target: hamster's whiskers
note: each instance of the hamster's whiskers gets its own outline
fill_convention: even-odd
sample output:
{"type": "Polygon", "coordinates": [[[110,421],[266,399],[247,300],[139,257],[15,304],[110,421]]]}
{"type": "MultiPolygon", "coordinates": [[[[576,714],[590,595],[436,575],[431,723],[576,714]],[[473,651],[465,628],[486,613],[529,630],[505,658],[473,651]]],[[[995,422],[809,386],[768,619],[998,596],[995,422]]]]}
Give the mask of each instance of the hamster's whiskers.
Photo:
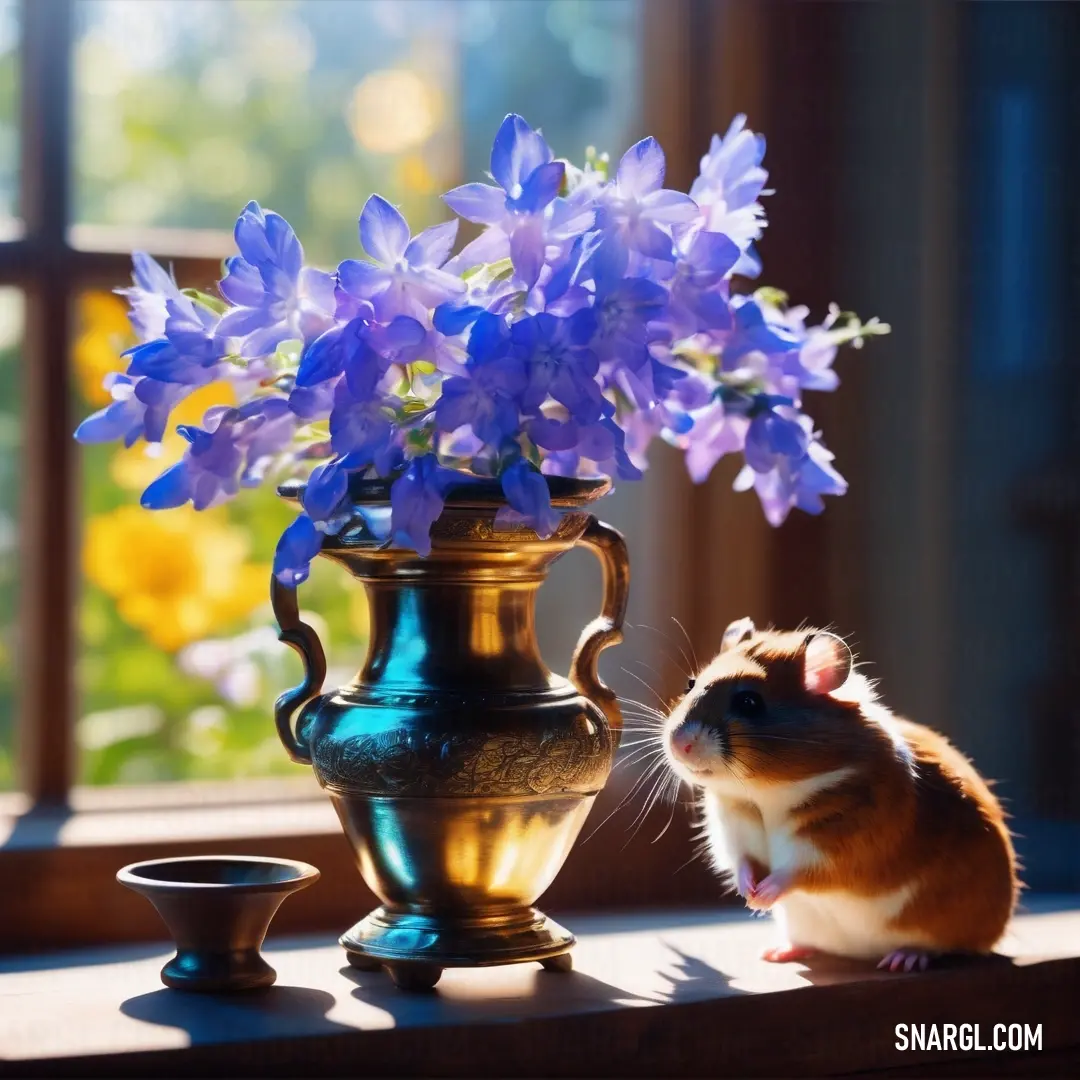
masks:
{"type": "MultiPolygon", "coordinates": [[[[655,627],[638,623],[633,627],[647,630],[657,635],[668,645],[673,645],[678,650],[685,668],[680,664],[678,659],[669,650],[668,655],[674,665],[679,668],[684,677],[690,678],[693,672],[697,670],[696,655],[693,666],[686,652],[678,642],[674,642],[667,634],[655,627]]],[[[691,643],[691,652],[694,649],[691,643]]]]}
{"type": "Polygon", "coordinates": [[[619,695],[617,700],[621,706],[628,706],[632,709],[641,711],[650,717],[663,720],[667,719],[667,712],[649,704],[636,699],[619,695]]]}
{"type": "Polygon", "coordinates": [[[693,670],[696,671],[700,670],[701,665],[699,664],[694,646],[689,634],[679,619],[672,615],[670,617],[682,633],[691,651],[693,657],[694,665],[693,670]]]}
{"type": "Polygon", "coordinates": [[[581,843],[586,843],[618,812],[623,808],[664,765],[666,760],[661,752],[654,755],[654,760],[642,772],[633,783],[629,791],[615,807],[584,839],[581,843]]]}
{"type": "Polygon", "coordinates": [[[667,710],[668,704],[654,687],[639,675],[625,667],[621,667],[622,671],[639,682],[656,698],[660,705],[661,710],[667,710]]]}

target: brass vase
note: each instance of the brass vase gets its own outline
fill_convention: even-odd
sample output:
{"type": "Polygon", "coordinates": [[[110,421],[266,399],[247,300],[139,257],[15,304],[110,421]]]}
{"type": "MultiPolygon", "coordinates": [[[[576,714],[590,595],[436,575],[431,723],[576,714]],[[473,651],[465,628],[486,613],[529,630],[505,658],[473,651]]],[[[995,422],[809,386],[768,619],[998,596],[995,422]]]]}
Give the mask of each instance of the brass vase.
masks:
{"type": "MultiPolygon", "coordinates": [[[[378,542],[378,519],[389,515],[388,487],[382,483],[360,482],[352,487],[353,517],[339,535],[325,539],[321,554],[343,565],[364,586],[372,615],[368,656],[351,683],[320,696],[326,668],[323,649],[313,629],[299,619],[296,589],[272,581],[272,601],[284,641],[298,651],[305,664],[305,682],[278,698],[277,730],[293,761],[309,763],[334,804],[364,879],[383,904],[340,937],[350,963],[361,969],[386,968],[399,986],[416,990],[434,986],[444,968],[538,961],[551,970],[569,970],[573,935],[533,907],[559,871],[609,773],[622,725],[616,697],[597,675],[598,653],[621,640],[629,583],[628,555],[622,536],[583,508],[609,490],[609,481],[549,479],[553,505],[563,511],[557,533],[544,541],[525,525],[495,523],[503,499],[495,481],[455,488],[433,530],[429,557],[378,542]],[[567,679],[550,673],[539,654],[535,631],[535,597],[553,563],[577,544],[591,549],[603,564],[603,610],[581,634],[567,679]]],[[[299,498],[300,484],[279,489],[285,498],[299,498]]]]}

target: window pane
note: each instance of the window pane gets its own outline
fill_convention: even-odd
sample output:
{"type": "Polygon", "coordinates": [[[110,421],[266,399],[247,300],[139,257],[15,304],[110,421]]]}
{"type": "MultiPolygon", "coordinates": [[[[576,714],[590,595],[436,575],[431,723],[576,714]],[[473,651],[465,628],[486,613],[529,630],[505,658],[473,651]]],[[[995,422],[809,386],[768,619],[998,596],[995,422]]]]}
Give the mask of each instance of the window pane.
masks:
{"type": "Polygon", "coordinates": [[[15,640],[17,593],[18,542],[19,458],[21,435],[18,417],[20,393],[18,357],[22,334],[22,295],[13,289],[0,289],[0,791],[14,787],[14,723],[17,701],[15,681],[17,644],[15,640]]]}
{"type": "Polygon", "coordinates": [[[380,190],[399,204],[416,228],[445,215],[437,196],[465,175],[478,180],[488,165],[490,141],[504,113],[516,109],[545,131],[557,153],[580,158],[586,142],[621,146],[636,114],[637,0],[411,0],[407,4],[371,0],[78,0],[76,71],[76,218],[81,224],[229,229],[245,202],[254,198],[289,218],[314,261],[336,261],[356,251],[355,221],[367,193],[380,190]]]}
{"type": "MultiPolygon", "coordinates": [[[[267,596],[275,541],[293,513],[267,486],[231,504],[198,514],[190,508],[151,513],[138,506],[139,491],[182,453],[183,439],[171,431],[159,457],[147,457],[144,446],[97,445],[83,448],[82,598],[79,611],[81,716],[76,728],[83,782],[104,783],[295,773],[278,741],[270,718],[275,695],[301,678],[299,663],[277,643],[267,596]]],[[[335,566],[319,564],[300,596],[328,649],[330,686],[350,679],[362,661],[367,614],[362,595],[335,566]]],[[[89,292],[78,299],[79,328],[73,349],[76,390],[83,415],[109,401],[100,384],[105,373],[123,368],[120,352],[132,343],[124,304],[114,294],[89,292]]],[[[198,422],[207,406],[227,400],[216,385],[192,395],[174,414],[176,422],[198,422]]]]}
{"type": "Polygon", "coordinates": [[[0,239],[5,231],[5,221],[16,216],[18,200],[17,196],[19,151],[18,128],[18,54],[19,30],[17,0],[0,0],[0,239]]]}
{"type": "MultiPolygon", "coordinates": [[[[416,228],[448,215],[437,198],[441,190],[486,171],[492,136],[506,111],[518,110],[543,129],[558,152],[579,157],[587,141],[619,149],[636,126],[637,1],[617,0],[566,3],[541,0],[414,0],[408,4],[345,0],[214,0],[77,0],[76,111],[76,203],[81,223],[227,229],[251,197],[287,215],[300,235],[310,258],[325,265],[357,253],[356,218],[367,194],[377,189],[404,208],[416,228]]],[[[83,782],[114,783],[296,771],[277,742],[271,719],[275,694],[300,679],[299,662],[276,641],[266,598],[274,543],[291,513],[268,488],[210,512],[141,510],[138,492],[181,451],[174,433],[158,459],[110,445],[83,450],[83,595],[80,610],[82,716],[77,727],[83,782]]],[[[367,612],[362,597],[338,566],[325,564],[301,588],[301,601],[328,646],[331,686],[351,678],[362,661],[367,612]]],[[[83,415],[104,404],[101,377],[124,366],[119,354],[130,342],[122,304],[108,293],[82,295],[73,375],[83,415]]],[[[187,400],[174,419],[197,421],[217,391],[210,387],[187,400]]]]}

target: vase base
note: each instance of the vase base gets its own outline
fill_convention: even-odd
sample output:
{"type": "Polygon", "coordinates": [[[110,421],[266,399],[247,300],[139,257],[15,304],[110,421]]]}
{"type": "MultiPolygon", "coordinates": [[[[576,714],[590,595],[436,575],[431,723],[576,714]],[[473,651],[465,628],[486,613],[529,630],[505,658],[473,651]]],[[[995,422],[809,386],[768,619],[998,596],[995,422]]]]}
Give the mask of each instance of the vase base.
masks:
{"type": "Polygon", "coordinates": [[[339,938],[350,964],[361,971],[385,967],[393,974],[397,968],[407,975],[415,968],[479,967],[540,961],[547,970],[571,970],[568,952],[575,943],[573,934],[538,910],[529,908],[506,914],[466,918],[455,918],[394,911],[381,907],[368,915],[339,938]]]}

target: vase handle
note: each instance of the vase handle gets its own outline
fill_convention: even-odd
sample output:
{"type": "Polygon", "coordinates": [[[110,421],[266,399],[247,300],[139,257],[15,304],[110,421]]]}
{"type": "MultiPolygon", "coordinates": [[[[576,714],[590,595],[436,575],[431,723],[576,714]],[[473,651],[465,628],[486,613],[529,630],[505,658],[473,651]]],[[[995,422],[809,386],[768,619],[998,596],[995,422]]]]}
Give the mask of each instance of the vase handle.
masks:
{"type": "Polygon", "coordinates": [[[321,691],[326,674],[326,661],[323,646],[315,630],[300,619],[296,587],[285,586],[272,574],[271,583],[271,600],[274,613],[280,627],[279,640],[294,649],[300,656],[304,665],[304,682],[282,693],[275,702],[275,721],[279,737],[293,762],[311,764],[310,750],[299,738],[293,727],[293,717],[295,712],[321,691]]]}
{"type": "Polygon", "coordinates": [[[593,700],[602,708],[608,720],[617,746],[621,734],[622,718],[616,695],[599,677],[598,666],[599,655],[605,648],[623,641],[623,625],[629,594],[629,554],[621,532],[591,516],[589,524],[577,543],[593,552],[601,562],[603,570],[603,605],[601,615],[586,626],[580,637],[571,662],[570,680],[580,693],[593,700]]]}

